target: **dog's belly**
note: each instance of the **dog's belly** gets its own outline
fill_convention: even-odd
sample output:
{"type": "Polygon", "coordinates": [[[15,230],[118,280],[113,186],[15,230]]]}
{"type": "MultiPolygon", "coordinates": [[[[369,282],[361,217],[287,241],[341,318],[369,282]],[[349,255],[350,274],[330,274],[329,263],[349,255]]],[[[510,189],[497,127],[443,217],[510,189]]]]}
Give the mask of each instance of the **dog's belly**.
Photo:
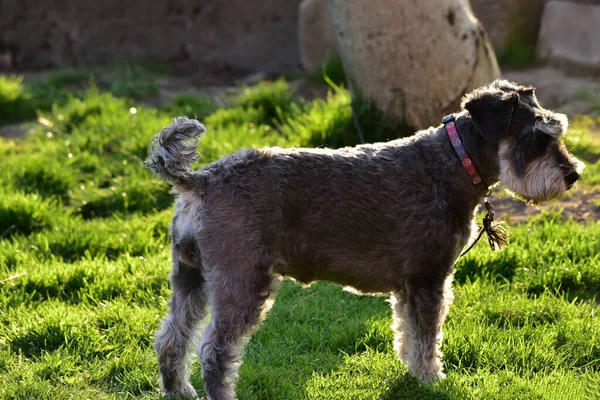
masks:
{"type": "Polygon", "coordinates": [[[425,235],[413,234],[399,222],[399,230],[356,240],[357,234],[344,235],[344,231],[339,232],[340,236],[312,235],[298,233],[287,238],[283,235],[286,244],[277,248],[275,260],[274,272],[293,278],[304,284],[324,280],[352,287],[364,293],[374,293],[395,292],[403,289],[407,280],[415,279],[436,281],[444,278],[450,273],[454,262],[468,235],[468,229],[452,229],[432,231],[425,235]]]}
{"type": "Polygon", "coordinates": [[[316,281],[327,281],[354,288],[364,293],[387,293],[396,291],[400,289],[402,281],[402,274],[399,274],[399,270],[394,271],[388,266],[373,264],[367,266],[357,265],[336,265],[336,263],[326,262],[320,263],[296,263],[292,264],[284,263],[278,264],[273,267],[274,272],[286,277],[292,278],[303,284],[309,284],[316,281]]]}

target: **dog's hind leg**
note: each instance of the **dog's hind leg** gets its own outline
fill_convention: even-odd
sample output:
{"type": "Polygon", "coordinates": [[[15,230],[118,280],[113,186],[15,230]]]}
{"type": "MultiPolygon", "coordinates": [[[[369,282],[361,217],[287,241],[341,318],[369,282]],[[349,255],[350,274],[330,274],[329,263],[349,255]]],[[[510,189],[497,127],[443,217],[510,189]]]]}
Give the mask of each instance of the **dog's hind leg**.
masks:
{"type": "Polygon", "coordinates": [[[405,292],[395,294],[392,298],[392,302],[394,309],[394,327],[396,332],[395,347],[399,357],[407,367],[411,373],[426,382],[442,379],[446,376],[442,371],[442,354],[440,349],[443,336],[442,327],[452,297],[451,286],[452,276],[450,276],[440,283],[423,282],[417,281],[407,283],[405,292]]]}
{"type": "Polygon", "coordinates": [[[172,295],[169,302],[170,312],[155,336],[154,346],[158,356],[161,378],[161,386],[166,396],[196,398],[198,394],[189,382],[188,369],[188,352],[191,342],[195,338],[199,322],[206,316],[207,304],[207,297],[205,281],[200,263],[193,263],[189,252],[182,249],[178,250],[178,245],[173,246],[173,257],[174,267],[171,275],[172,295]],[[195,265],[190,265],[183,260],[186,260],[195,265]]]}
{"type": "Polygon", "coordinates": [[[211,298],[211,322],[207,327],[198,348],[198,355],[200,359],[205,389],[209,399],[220,400],[229,400],[235,398],[234,388],[238,370],[241,363],[243,348],[272,304],[280,282],[272,276],[268,268],[260,267],[253,268],[245,267],[244,268],[216,269],[209,280],[211,298]]]}

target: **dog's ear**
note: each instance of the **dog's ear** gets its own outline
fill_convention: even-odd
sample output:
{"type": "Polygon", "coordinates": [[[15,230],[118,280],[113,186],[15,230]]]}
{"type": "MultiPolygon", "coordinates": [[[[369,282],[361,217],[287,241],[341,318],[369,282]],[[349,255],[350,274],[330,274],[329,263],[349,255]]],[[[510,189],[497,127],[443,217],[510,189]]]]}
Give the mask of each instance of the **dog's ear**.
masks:
{"type": "Polygon", "coordinates": [[[519,89],[519,92],[523,94],[528,95],[535,96],[535,92],[536,88],[532,86],[527,86],[519,89]]]}
{"type": "Polygon", "coordinates": [[[497,144],[506,133],[508,129],[514,109],[519,100],[519,94],[515,91],[508,92],[498,91],[496,92],[485,92],[473,97],[466,99],[463,106],[470,114],[477,129],[487,143],[497,144]]]}

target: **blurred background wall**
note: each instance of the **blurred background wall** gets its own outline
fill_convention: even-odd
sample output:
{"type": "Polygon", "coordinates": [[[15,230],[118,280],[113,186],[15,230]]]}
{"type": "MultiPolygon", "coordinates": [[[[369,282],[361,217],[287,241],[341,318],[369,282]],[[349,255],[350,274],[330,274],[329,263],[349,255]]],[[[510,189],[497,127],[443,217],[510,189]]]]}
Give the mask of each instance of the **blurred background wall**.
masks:
{"type": "Polygon", "coordinates": [[[299,0],[42,0],[0,0],[0,52],[11,54],[13,66],[21,68],[44,68],[62,66],[77,66],[130,59],[150,58],[164,61],[189,62],[199,60],[208,65],[251,70],[283,71],[299,65],[297,33],[299,0]]]}
{"type": "MultiPolygon", "coordinates": [[[[313,68],[335,53],[331,31],[325,13],[324,0],[130,0],[126,2],[114,0],[0,0],[0,69],[38,69],[69,66],[78,66],[146,58],[177,63],[191,69],[230,71],[234,75],[250,74],[254,72],[279,73],[303,67],[313,68]]],[[[600,67],[600,0],[471,0],[472,10],[484,26],[493,44],[501,64],[519,66],[534,62],[554,64],[570,70],[597,73],[600,67]]]]}

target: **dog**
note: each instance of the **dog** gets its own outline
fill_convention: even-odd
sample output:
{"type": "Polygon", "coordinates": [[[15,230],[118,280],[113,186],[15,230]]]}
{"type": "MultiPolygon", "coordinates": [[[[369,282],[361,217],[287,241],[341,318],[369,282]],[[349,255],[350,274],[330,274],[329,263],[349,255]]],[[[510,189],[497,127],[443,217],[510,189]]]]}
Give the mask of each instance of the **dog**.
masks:
{"type": "Polygon", "coordinates": [[[172,184],[178,196],[171,228],[173,268],[170,276],[173,293],[169,302],[170,312],[155,337],[163,393],[168,396],[197,397],[188,377],[188,348],[194,339],[200,322],[210,309],[211,318],[197,349],[208,399],[233,399],[243,347],[259,324],[273,300],[281,277],[289,277],[306,284],[322,279],[355,288],[362,293],[390,294],[394,314],[395,350],[410,372],[427,383],[444,377],[441,349],[443,323],[452,299],[453,264],[474,235],[476,209],[492,185],[501,182],[523,200],[535,203],[557,198],[573,187],[585,165],[568,152],[562,141],[568,126],[567,116],[541,108],[533,88],[498,80],[465,96],[459,112],[443,125],[418,132],[412,137],[339,149],[243,149],[195,171],[190,167],[197,159],[198,136],[206,130],[198,121],[179,117],[152,140],[146,167],[172,184]]]}

